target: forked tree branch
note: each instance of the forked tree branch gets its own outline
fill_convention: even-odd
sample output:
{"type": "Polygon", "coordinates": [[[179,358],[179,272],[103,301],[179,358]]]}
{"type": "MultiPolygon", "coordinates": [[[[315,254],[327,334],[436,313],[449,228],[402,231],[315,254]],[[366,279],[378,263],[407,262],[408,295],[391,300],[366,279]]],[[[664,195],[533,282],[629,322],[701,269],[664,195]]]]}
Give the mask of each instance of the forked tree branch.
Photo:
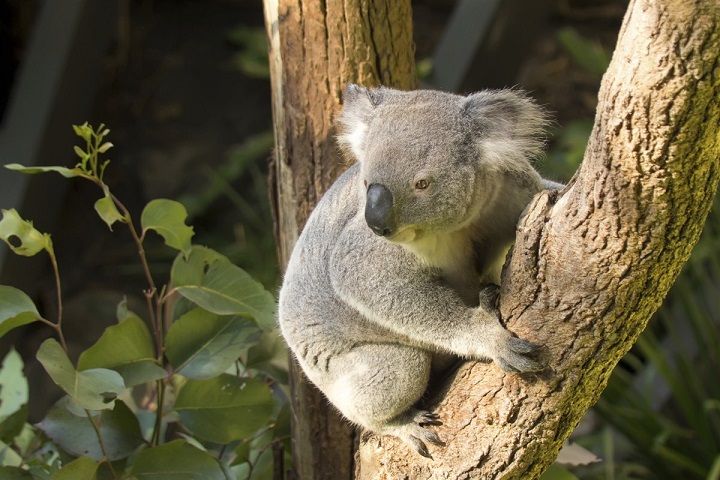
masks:
{"type": "Polygon", "coordinates": [[[435,409],[445,424],[437,430],[448,446],[431,450],[433,461],[410,454],[402,443],[386,436],[365,435],[356,458],[356,478],[426,478],[536,478],[554,460],[562,444],[587,410],[596,402],[617,362],[629,350],[667,293],[699,237],[716,192],[720,167],[720,10],[716,0],[633,0],[629,6],[611,64],[603,79],[594,129],[580,170],[561,195],[544,193],[537,196],[519,225],[517,240],[503,277],[500,310],[509,327],[520,336],[545,345],[550,369],[540,376],[520,376],[504,373],[492,364],[473,363],[464,365],[441,393],[435,409]]]}

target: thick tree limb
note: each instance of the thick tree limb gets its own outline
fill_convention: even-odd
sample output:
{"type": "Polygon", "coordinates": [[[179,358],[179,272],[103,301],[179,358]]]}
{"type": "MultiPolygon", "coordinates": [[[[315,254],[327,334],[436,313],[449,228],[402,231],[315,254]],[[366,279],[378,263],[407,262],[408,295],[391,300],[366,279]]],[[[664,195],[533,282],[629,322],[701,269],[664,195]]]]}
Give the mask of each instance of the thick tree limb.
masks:
{"type": "Polygon", "coordinates": [[[504,274],[500,310],[512,331],[546,346],[550,370],[539,377],[504,374],[494,365],[476,363],[464,365],[442,393],[436,409],[445,424],[437,430],[448,446],[432,450],[434,461],[408,454],[406,446],[391,438],[365,434],[358,453],[356,477],[378,479],[389,478],[536,478],[554,459],[562,444],[585,412],[597,400],[618,360],[628,351],[662,301],[698,239],[716,191],[720,169],[720,9],[716,0],[634,0],[629,7],[611,65],[603,80],[594,130],[580,171],[561,195],[543,193],[536,198],[519,226],[517,242],[504,274]]]}
{"type": "MultiPolygon", "coordinates": [[[[416,85],[410,0],[264,0],[266,24],[269,40],[276,150],[271,171],[270,187],[273,204],[280,263],[285,266],[301,228],[320,197],[348,164],[340,160],[333,136],[333,116],[339,108],[341,93],[346,84],[352,82],[372,86],[381,84],[409,90],[416,85]]],[[[294,467],[296,478],[341,480],[351,478],[353,470],[355,435],[354,428],[341,418],[318,390],[307,381],[297,365],[291,361],[291,384],[293,411],[293,439],[294,467]]]]}

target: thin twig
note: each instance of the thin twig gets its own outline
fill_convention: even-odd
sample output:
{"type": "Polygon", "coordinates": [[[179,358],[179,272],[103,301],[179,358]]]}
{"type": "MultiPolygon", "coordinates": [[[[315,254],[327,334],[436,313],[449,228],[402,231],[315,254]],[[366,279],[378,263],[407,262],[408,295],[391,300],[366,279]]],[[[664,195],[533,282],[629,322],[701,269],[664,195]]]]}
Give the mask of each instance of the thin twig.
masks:
{"type": "Polygon", "coordinates": [[[58,315],[57,321],[53,328],[55,329],[59,338],[63,350],[67,353],[67,345],[62,331],[63,309],[62,294],[58,263],[53,250],[50,248],[48,252],[53,269],[56,287],[58,315]]]}

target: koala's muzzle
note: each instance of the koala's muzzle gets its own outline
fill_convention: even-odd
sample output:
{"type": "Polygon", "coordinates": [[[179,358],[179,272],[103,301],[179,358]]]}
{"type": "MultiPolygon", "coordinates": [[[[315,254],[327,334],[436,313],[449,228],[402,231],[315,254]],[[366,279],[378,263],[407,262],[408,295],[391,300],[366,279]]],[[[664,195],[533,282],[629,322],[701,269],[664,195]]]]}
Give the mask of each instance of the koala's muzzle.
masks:
{"type": "Polygon", "coordinates": [[[376,235],[387,237],[391,236],[395,232],[395,228],[393,216],[393,197],[391,192],[383,185],[374,183],[369,185],[366,196],[365,218],[368,225],[376,235]]]}

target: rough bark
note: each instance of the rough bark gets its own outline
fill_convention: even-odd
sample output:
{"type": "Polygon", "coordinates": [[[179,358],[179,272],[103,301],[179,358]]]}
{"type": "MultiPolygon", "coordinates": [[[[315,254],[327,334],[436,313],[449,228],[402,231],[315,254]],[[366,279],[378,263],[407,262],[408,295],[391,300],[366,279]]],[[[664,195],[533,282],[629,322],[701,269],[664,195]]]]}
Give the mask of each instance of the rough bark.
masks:
{"type": "MultiPolygon", "coordinates": [[[[276,234],[280,264],[285,265],[299,232],[317,201],[347,165],[339,158],[333,135],[333,115],[338,110],[344,85],[352,82],[370,86],[382,84],[407,89],[415,87],[414,46],[412,40],[412,20],[409,0],[264,0],[265,15],[269,41],[276,147],[271,175],[271,194],[275,207],[276,234]]],[[[336,413],[326,400],[306,379],[295,363],[291,360],[291,383],[293,414],[293,447],[295,476],[303,480],[323,478],[337,480],[353,477],[355,440],[354,429],[336,413]]]]}
{"type": "Polygon", "coordinates": [[[519,226],[516,244],[503,276],[500,310],[511,331],[545,346],[550,369],[539,377],[505,374],[493,365],[475,363],[465,364],[433,403],[444,424],[437,430],[448,446],[432,449],[433,461],[408,454],[406,446],[388,437],[364,434],[358,453],[357,477],[378,479],[421,478],[536,478],[554,460],[562,443],[603,390],[613,368],[638,337],[668,291],[699,236],[716,191],[720,164],[720,4],[715,0],[633,0],[629,6],[610,68],[603,78],[594,130],[581,169],[561,195],[544,193],[537,196],[519,226]]]}

